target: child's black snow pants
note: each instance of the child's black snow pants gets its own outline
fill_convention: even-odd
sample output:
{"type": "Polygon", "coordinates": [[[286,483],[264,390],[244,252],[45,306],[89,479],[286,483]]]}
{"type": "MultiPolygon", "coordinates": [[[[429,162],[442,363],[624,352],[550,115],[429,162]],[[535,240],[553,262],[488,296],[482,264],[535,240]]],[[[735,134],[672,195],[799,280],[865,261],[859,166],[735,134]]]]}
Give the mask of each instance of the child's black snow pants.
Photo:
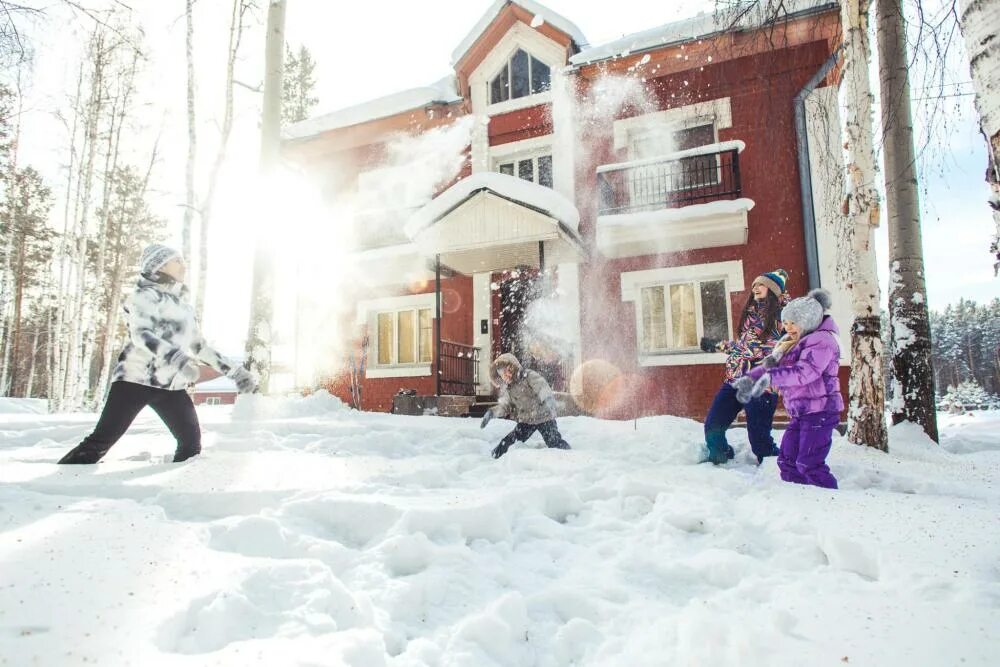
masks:
{"type": "Polygon", "coordinates": [[[173,461],[179,462],[201,453],[200,428],[196,411],[189,395],[185,390],[168,390],[122,381],[112,382],[108,398],[94,431],[60,460],[59,464],[89,464],[98,462],[125,433],[140,411],[148,405],[164,422],[178,443],[173,461]]]}
{"type": "Polygon", "coordinates": [[[569,445],[562,437],[558,429],[556,419],[538,424],[517,423],[515,429],[505,436],[497,447],[492,452],[494,458],[498,458],[504,454],[515,441],[525,442],[536,430],[540,432],[548,448],[570,449],[569,445]]]}

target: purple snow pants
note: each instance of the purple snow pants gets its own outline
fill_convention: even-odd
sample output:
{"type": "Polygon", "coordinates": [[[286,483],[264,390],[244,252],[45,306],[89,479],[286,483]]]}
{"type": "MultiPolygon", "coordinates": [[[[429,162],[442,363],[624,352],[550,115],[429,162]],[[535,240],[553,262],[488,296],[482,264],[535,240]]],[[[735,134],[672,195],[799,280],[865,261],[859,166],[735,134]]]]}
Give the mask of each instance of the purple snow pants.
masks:
{"type": "Polygon", "coordinates": [[[777,461],[782,479],[793,483],[808,484],[833,489],[837,489],[837,482],[826,463],[826,459],[832,444],[832,432],[839,422],[839,413],[811,413],[792,418],[783,436],[777,461]]]}

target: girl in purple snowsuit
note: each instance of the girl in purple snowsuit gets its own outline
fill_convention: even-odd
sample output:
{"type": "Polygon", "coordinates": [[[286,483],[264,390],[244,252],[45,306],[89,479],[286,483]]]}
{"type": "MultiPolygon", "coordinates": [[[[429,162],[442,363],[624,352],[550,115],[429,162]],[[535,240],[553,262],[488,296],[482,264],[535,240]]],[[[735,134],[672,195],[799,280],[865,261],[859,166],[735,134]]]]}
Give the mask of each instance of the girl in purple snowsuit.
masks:
{"type": "Polygon", "coordinates": [[[781,391],[786,409],[791,419],[782,439],[778,461],[782,479],[792,482],[836,489],[837,483],[825,461],[832,444],[832,432],[839,422],[844,406],[838,379],[840,350],[837,338],[839,331],[832,318],[824,313],[831,304],[829,293],[816,288],[805,297],[792,300],[782,311],[782,320],[786,334],[763,363],[733,383],[738,400],[745,403],[772,386],[781,391]]]}

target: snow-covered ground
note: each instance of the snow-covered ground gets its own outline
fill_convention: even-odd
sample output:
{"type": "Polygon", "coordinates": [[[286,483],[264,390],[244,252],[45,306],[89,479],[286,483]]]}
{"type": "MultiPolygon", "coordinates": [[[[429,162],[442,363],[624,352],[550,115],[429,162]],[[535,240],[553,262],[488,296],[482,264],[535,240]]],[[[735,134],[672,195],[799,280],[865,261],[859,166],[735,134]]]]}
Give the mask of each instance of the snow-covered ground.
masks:
{"type": "Polygon", "coordinates": [[[184,464],[165,463],[174,449],[163,425],[146,412],[101,465],[57,468],[55,461],[93,426],[94,415],[51,416],[5,407],[0,418],[0,665],[303,665],[402,666],[881,665],[996,665],[1000,659],[1000,412],[942,417],[942,447],[931,445],[911,426],[893,429],[890,456],[836,441],[830,463],[843,488],[834,492],[782,483],[773,460],[752,466],[743,431],[732,433],[738,459],[726,467],[703,466],[700,424],[666,416],[622,423],[570,417],[559,422],[572,451],[544,450],[538,436],[494,462],[488,452],[512,423],[495,419],[484,432],[475,420],[360,414],[323,395],[297,400],[242,398],[236,406],[202,408],[205,454],[184,464]]]}

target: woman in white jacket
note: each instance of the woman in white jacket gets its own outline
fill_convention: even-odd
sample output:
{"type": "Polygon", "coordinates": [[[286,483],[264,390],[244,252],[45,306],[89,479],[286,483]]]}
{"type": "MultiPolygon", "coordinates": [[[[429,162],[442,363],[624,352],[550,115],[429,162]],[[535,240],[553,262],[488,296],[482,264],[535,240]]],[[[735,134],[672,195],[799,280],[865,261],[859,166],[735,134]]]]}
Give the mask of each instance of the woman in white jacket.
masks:
{"type": "Polygon", "coordinates": [[[201,452],[200,427],[195,408],[185,388],[198,378],[198,362],[206,363],[235,381],[241,393],[255,391],[256,381],[246,369],[231,362],[206,345],[199,329],[184,281],[186,267],[179,253],[166,246],[154,244],[145,249],[140,260],[140,279],[125,306],[129,340],[119,357],[108,398],[94,431],[60,460],[60,464],[89,464],[98,462],[123,435],[141,410],[148,405],[164,422],[178,443],[173,462],[183,461],[201,452]]]}

